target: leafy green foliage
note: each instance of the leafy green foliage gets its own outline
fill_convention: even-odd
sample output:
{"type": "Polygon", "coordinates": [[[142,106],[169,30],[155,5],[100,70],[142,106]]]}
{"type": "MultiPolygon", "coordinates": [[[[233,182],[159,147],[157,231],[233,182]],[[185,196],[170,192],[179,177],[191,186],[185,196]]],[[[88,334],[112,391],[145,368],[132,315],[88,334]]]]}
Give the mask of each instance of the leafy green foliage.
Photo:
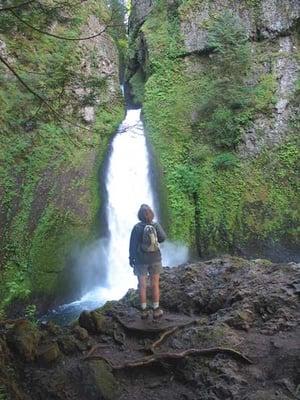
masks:
{"type": "MultiPolygon", "coordinates": [[[[287,141],[273,150],[267,149],[254,159],[239,158],[234,152],[245,130],[250,127],[257,114],[269,117],[276,101],[275,93],[279,86],[273,73],[266,73],[261,70],[262,61],[276,56],[273,48],[257,47],[251,52],[245,33],[238,19],[228,12],[217,15],[208,20],[210,55],[191,56],[182,61],[182,48],[178,21],[175,13],[170,11],[166,2],[158,1],[142,28],[148,47],[149,56],[147,69],[149,76],[146,83],[143,109],[147,130],[157,156],[157,162],[162,170],[163,192],[161,201],[168,214],[168,233],[171,238],[184,241],[195,248],[195,230],[200,237],[201,255],[208,255],[231,252],[252,242],[262,242],[269,239],[298,244],[299,208],[297,204],[297,177],[299,165],[296,139],[300,120],[291,121],[287,141]]],[[[199,7],[202,0],[184,0],[180,8],[181,18],[194,7],[199,7]]],[[[297,90],[292,102],[297,98],[297,90]]]]}
{"type": "Polygon", "coordinates": [[[231,169],[238,166],[239,165],[239,161],[235,155],[231,153],[223,153],[214,158],[213,165],[215,169],[220,170],[231,169]]]}
{"type": "Polygon", "coordinates": [[[245,79],[249,71],[250,59],[250,50],[245,31],[237,17],[233,16],[230,12],[226,11],[218,16],[215,21],[211,25],[208,32],[208,47],[214,50],[214,54],[211,59],[209,72],[206,78],[202,78],[200,94],[198,98],[199,106],[199,115],[198,132],[206,136],[211,143],[218,147],[225,148],[235,148],[239,141],[242,133],[242,127],[249,122],[249,113],[247,109],[250,104],[250,94],[248,89],[245,84],[245,79]]]}
{"type": "Polygon", "coordinates": [[[105,1],[91,1],[84,3],[67,1],[62,3],[48,1],[37,7],[35,4],[15,10],[17,17],[10,13],[0,13],[0,32],[5,44],[3,55],[25,83],[50,104],[51,109],[29,91],[0,63],[0,101],[1,105],[0,126],[0,147],[1,211],[2,221],[0,287],[0,311],[17,297],[29,301],[31,294],[54,295],[58,287],[58,276],[64,265],[68,250],[74,242],[84,242],[95,235],[94,227],[99,206],[99,191],[97,173],[109,140],[124,114],[122,100],[116,96],[113,104],[108,91],[107,80],[99,75],[98,66],[99,58],[92,46],[86,48],[87,42],[61,40],[38,32],[22,23],[20,19],[38,29],[64,37],[75,38],[86,36],[82,29],[90,15],[94,15],[106,23],[114,24],[114,19],[105,1]],[[87,131],[81,118],[84,106],[95,106],[96,120],[91,130],[87,131]],[[90,73],[86,73],[83,58],[90,66],[90,73]]]}
{"type": "Polygon", "coordinates": [[[8,400],[7,393],[6,389],[4,385],[0,384],[0,400],[8,400]]]}
{"type": "Polygon", "coordinates": [[[143,102],[144,96],[144,86],[145,84],[144,79],[141,73],[142,72],[138,72],[134,75],[133,75],[129,81],[130,84],[132,88],[134,98],[133,99],[134,103],[136,104],[140,104],[143,102]]]}
{"type": "Polygon", "coordinates": [[[276,80],[272,74],[265,74],[262,75],[258,84],[254,89],[253,93],[254,97],[254,106],[256,111],[262,113],[269,113],[276,102],[276,98],[275,94],[277,86],[276,80]]]}
{"type": "Polygon", "coordinates": [[[37,323],[37,306],[34,304],[28,304],[25,309],[25,317],[33,323],[37,323]]]}

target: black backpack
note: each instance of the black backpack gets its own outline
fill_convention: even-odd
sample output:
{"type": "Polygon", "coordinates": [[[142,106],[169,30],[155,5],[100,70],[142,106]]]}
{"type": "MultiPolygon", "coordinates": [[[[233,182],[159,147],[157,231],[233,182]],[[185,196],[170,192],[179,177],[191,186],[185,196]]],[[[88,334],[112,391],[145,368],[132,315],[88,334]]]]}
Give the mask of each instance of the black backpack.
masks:
{"type": "Polygon", "coordinates": [[[153,225],[147,224],[146,226],[145,224],[143,231],[141,247],[142,251],[147,252],[155,252],[159,250],[159,246],[157,234],[155,227],[153,225]]]}

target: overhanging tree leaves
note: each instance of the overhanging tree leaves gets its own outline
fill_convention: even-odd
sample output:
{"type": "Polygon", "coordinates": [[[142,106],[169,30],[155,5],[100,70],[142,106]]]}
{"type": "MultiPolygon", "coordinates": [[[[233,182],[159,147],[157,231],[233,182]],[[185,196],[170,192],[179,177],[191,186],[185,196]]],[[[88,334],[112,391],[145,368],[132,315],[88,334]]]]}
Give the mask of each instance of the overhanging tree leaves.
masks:
{"type": "MultiPolygon", "coordinates": [[[[8,46],[2,50],[0,61],[27,91],[33,95],[35,100],[31,102],[34,109],[38,104],[38,111],[33,112],[31,118],[45,120],[45,116],[40,113],[41,108],[47,109],[55,118],[59,124],[64,122],[80,129],[89,129],[78,122],[78,110],[84,103],[79,105],[78,96],[69,88],[88,88],[89,98],[94,98],[93,92],[103,86],[104,80],[84,76],[79,69],[80,60],[76,54],[77,42],[94,39],[103,34],[109,29],[120,28],[123,24],[121,20],[116,20],[113,14],[105,16],[105,25],[100,31],[93,34],[80,36],[80,32],[84,17],[80,11],[86,6],[80,3],[68,1],[58,2],[50,0],[43,2],[38,1],[18,2],[2,2],[0,18],[0,32],[8,38],[22,36],[22,47],[11,41],[14,46],[8,46]],[[55,25],[60,32],[64,26],[70,34],[66,35],[57,34],[52,30],[55,25]],[[68,109],[68,116],[64,115],[63,109],[68,109]],[[32,45],[32,37],[34,42],[37,46],[32,45]],[[57,43],[63,41],[67,43],[57,43]]],[[[11,116],[8,120],[8,126],[18,120],[18,128],[23,127],[19,117],[17,119],[15,113],[12,109],[11,116]]],[[[23,120],[28,120],[28,107],[24,111],[23,120]]]]}

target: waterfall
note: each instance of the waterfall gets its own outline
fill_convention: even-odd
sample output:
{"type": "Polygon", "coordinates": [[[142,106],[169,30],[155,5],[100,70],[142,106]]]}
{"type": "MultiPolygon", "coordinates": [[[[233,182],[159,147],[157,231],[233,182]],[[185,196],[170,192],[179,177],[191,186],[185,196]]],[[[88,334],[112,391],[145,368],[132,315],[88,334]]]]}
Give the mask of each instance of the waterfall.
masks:
{"type": "MultiPolygon", "coordinates": [[[[140,116],[141,110],[127,110],[126,116],[112,142],[110,155],[105,183],[107,194],[106,214],[109,234],[108,238],[99,239],[81,251],[77,258],[78,265],[85,279],[86,294],[80,299],[71,303],[63,305],[44,316],[41,320],[54,319],[60,323],[67,323],[75,317],[84,309],[91,309],[101,306],[108,300],[118,300],[126,293],[128,289],[137,287],[137,279],[134,275],[128,259],[130,234],[134,224],[138,222],[137,213],[141,203],[147,203],[152,208],[157,216],[153,192],[149,175],[149,160],[143,126],[140,116]],[[99,285],[94,283],[99,279],[99,285]],[[94,289],[89,290],[93,285],[94,289]]],[[[188,249],[183,245],[168,242],[161,245],[163,264],[169,266],[181,264],[186,261],[188,254],[188,249]]]]}
{"type": "Polygon", "coordinates": [[[147,203],[154,209],[154,203],[152,190],[149,178],[149,170],[147,150],[143,127],[140,117],[140,110],[128,110],[126,117],[112,143],[112,151],[108,168],[106,185],[108,196],[107,212],[109,232],[109,239],[107,255],[107,262],[109,266],[107,277],[107,284],[112,298],[119,298],[126,292],[129,287],[136,287],[136,279],[128,262],[128,253],[130,233],[133,226],[137,221],[137,211],[142,203],[147,203]]]}
{"type": "Polygon", "coordinates": [[[85,302],[97,299],[102,302],[119,299],[126,293],[128,289],[137,287],[137,280],[128,261],[130,232],[137,221],[137,213],[141,203],[147,203],[155,211],[154,197],[149,176],[149,167],[148,154],[143,126],[140,116],[141,109],[127,110],[126,116],[112,142],[105,184],[107,193],[106,213],[107,217],[109,236],[106,242],[105,261],[102,267],[106,268],[106,279],[95,289],[84,295],[81,301],[85,302]]]}

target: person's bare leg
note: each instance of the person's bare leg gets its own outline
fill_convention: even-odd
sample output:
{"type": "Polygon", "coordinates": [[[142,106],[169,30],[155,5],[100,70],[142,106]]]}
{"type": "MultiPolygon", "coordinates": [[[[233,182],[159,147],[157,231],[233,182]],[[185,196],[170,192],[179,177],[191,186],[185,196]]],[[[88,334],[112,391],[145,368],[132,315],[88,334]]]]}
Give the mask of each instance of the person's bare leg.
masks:
{"type": "Polygon", "coordinates": [[[142,276],[138,276],[139,290],[139,294],[140,302],[141,306],[147,303],[147,292],[146,294],[147,288],[147,276],[145,275],[140,275],[142,276]]]}
{"type": "Polygon", "coordinates": [[[160,275],[158,274],[153,274],[151,277],[152,296],[153,306],[153,319],[157,320],[158,319],[162,317],[163,313],[163,311],[159,308],[160,292],[159,283],[160,275]]]}
{"type": "Polygon", "coordinates": [[[152,302],[154,303],[158,303],[159,305],[160,295],[159,283],[160,275],[158,274],[153,274],[152,276],[151,274],[151,279],[152,297],[152,302]]]}
{"type": "Polygon", "coordinates": [[[139,291],[141,310],[141,318],[143,319],[147,319],[149,315],[149,313],[147,309],[147,276],[145,275],[143,275],[138,277],[139,287],[139,291]]]}

